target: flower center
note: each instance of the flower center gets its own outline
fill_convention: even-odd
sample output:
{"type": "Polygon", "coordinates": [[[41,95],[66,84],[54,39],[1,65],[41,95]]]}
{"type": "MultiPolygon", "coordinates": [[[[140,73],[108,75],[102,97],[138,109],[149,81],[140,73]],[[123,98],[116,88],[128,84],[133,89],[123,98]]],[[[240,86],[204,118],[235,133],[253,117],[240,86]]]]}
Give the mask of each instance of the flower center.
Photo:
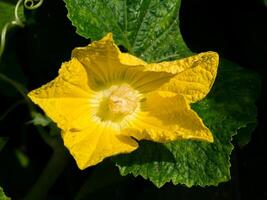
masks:
{"type": "Polygon", "coordinates": [[[108,105],[110,112],[114,113],[112,114],[126,115],[130,114],[136,109],[137,105],[137,96],[136,91],[131,88],[130,86],[126,85],[123,85],[119,86],[111,92],[110,96],[108,98],[108,105]]]}
{"type": "Polygon", "coordinates": [[[113,121],[117,121],[121,120],[126,116],[132,114],[136,109],[138,105],[138,92],[128,85],[126,84],[121,84],[123,85],[118,85],[112,86],[108,89],[104,91],[103,92],[102,100],[101,100],[98,113],[98,116],[104,121],[108,120],[113,121]]]}

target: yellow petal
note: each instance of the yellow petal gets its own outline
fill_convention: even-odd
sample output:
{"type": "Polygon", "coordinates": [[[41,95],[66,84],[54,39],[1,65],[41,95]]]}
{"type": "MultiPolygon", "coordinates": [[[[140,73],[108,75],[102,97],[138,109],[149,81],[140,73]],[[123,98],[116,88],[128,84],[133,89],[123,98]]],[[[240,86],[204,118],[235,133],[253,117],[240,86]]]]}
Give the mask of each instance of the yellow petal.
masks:
{"type": "Polygon", "coordinates": [[[210,142],[213,142],[213,137],[210,131],[204,124],[201,119],[197,114],[197,113],[190,109],[190,107],[184,98],[184,97],[178,94],[167,92],[153,92],[148,94],[146,99],[143,103],[142,108],[143,111],[138,114],[137,115],[135,120],[129,122],[130,128],[126,129],[124,133],[132,136],[139,140],[143,139],[150,140],[157,142],[164,142],[173,141],[179,139],[191,139],[202,140],[210,142]]]}
{"type": "Polygon", "coordinates": [[[60,128],[64,129],[80,127],[86,125],[86,119],[88,118],[90,111],[90,107],[89,100],[93,93],[88,86],[87,81],[87,74],[83,67],[77,59],[73,58],[71,61],[64,63],[59,71],[59,76],[52,81],[35,90],[31,91],[28,95],[34,103],[38,104],[52,120],[56,122],[60,128]]]}
{"type": "Polygon", "coordinates": [[[138,147],[138,143],[130,137],[121,135],[120,130],[107,123],[105,126],[96,122],[91,122],[89,128],[82,131],[74,132],[69,131],[62,133],[64,144],[69,150],[75,159],[79,168],[84,169],[90,166],[95,165],[102,161],[104,158],[123,153],[129,153],[133,151],[138,147]]]}
{"type": "Polygon", "coordinates": [[[175,61],[158,63],[159,64],[150,64],[146,65],[146,70],[158,71],[162,71],[171,73],[176,74],[169,82],[163,85],[160,89],[164,91],[169,91],[181,94],[191,103],[195,102],[204,98],[209,92],[214,82],[216,77],[219,60],[218,54],[214,52],[205,52],[207,53],[202,53],[190,57],[175,61]]]}
{"type": "Polygon", "coordinates": [[[129,54],[121,53],[119,49],[114,42],[111,33],[106,35],[103,39],[94,42],[85,47],[75,48],[72,53],[72,56],[77,58],[84,66],[88,74],[89,82],[90,87],[95,90],[102,90],[108,88],[112,85],[117,85],[123,83],[128,83],[133,87],[141,92],[148,92],[156,89],[161,86],[165,83],[169,81],[173,74],[168,73],[164,72],[154,72],[145,70],[145,62],[129,54]]]}
{"type": "Polygon", "coordinates": [[[127,73],[126,77],[125,82],[129,83],[132,87],[142,93],[147,93],[155,90],[159,88],[170,81],[170,80],[173,76],[173,74],[162,72],[143,71],[141,72],[139,71],[129,70],[127,73]]]}
{"type": "Polygon", "coordinates": [[[77,58],[84,66],[87,72],[88,72],[89,80],[90,87],[97,90],[103,89],[109,87],[113,84],[117,84],[124,81],[123,80],[128,73],[127,72],[129,67],[143,70],[144,66],[138,65],[131,66],[123,65],[120,61],[119,54],[120,56],[120,51],[114,42],[111,33],[108,33],[102,40],[92,42],[92,43],[85,47],[81,47],[75,48],[72,52],[72,56],[77,58]]]}
{"type": "Polygon", "coordinates": [[[94,89],[102,89],[103,87],[107,87],[118,78],[122,74],[121,71],[125,72],[125,68],[119,63],[119,59],[118,57],[119,53],[119,49],[117,47],[114,43],[112,38],[112,34],[107,34],[105,37],[98,41],[93,42],[85,47],[81,47],[75,48],[72,52],[72,57],[76,57],[84,66],[88,74],[90,87],[94,89]]]}
{"type": "Polygon", "coordinates": [[[126,65],[146,65],[147,63],[141,59],[138,58],[130,54],[126,53],[120,53],[120,55],[119,55],[121,63],[125,64],[126,65]]]}

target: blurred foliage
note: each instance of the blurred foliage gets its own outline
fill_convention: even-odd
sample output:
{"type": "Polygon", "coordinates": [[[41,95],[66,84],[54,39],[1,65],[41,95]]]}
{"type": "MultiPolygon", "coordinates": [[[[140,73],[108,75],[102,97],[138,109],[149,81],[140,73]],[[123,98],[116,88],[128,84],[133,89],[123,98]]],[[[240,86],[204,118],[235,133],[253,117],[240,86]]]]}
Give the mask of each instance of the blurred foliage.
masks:
{"type": "Polygon", "coordinates": [[[7,138],[0,138],[0,150],[3,148],[7,141],[7,138]]]}
{"type": "Polygon", "coordinates": [[[10,200],[10,198],[5,195],[3,190],[0,186],[0,200],[10,200]]]}
{"type": "MultiPolygon", "coordinates": [[[[2,188],[0,186],[0,200],[8,200],[11,198],[6,197],[2,188]]],[[[7,138],[0,138],[0,152],[2,148],[3,148],[7,141],[7,138]]]]}

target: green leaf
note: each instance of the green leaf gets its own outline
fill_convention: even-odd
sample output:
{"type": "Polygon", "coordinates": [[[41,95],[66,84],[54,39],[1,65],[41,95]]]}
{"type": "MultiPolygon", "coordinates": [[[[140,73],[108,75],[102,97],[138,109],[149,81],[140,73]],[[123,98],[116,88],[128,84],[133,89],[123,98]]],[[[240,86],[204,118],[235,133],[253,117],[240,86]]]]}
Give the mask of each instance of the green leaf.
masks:
{"type": "Polygon", "coordinates": [[[2,188],[0,186],[0,200],[11,200],[11,198],[7,197],[4,192],[2,188]]]}
{"type": "Polygon", "coordinates": [[[214,86],[208,97],[192,106],[194,108],[214,134],[215,142],[211,144],[205,142],[191,141],[178,141],[166,144],[157,144],[150,142],[141,142],[140,148],[136,151],[128,155],[121,155],[114,159],[119,167],[122,175],[132,174],[136,176],[140,175],[147,179],[151,180],[156,186],[161,187],[167,182],[171,181],[175,184],[184,184],[189,187],[196,185],[202,186],[217,185],[230,179],[230,154],[234,146],[231,144],[232,136],[236,135],[238,130],[251,123],[256,122],[256,108],[254,104],[255,96],[257,96],[259,80],[257,75],[229,63],[222,62],[220,66],[218,76],[214,86]]]}
{"type": "MultiPolygon", "coordinates": [[[[234,136],[241,128],[243,137],[248,141],[248,137],[252,130],[246,126],[256,123],[256,109],[254,102],[257,97],[259,90],[259,79],[257,75],[242,68],[226,60],[222,60],[220,64],[218,75],[214,86],[208,97],[192,106],[201,117],[207,126],[212,130],[215,140],[214,144],[196,141],[178,141],[165,144],[161,144],[145,141],[140,142],[140,146],[138,150],[130,154],[114,157],[114,160],[119,168],[122,175],[132,174],[136,176],[140,175],[146,179],[151,180],[156,186],[160,187],[166,183],[171,181],[175,184],[183,184],[189,187],[196,185],[202,186],[215,185],[230,179],[230,156],[233,146],[231,142],[234,136]]],[[[177,15],[179,11],[180,4],[180,0],[168,0],[164,1],[156,0],[130,1],[124,0],[65,0],[68,11],[68,16],[80,35],[95,40],[99,39],[109,32],[113,32],[116,43],[125,47],[131,53],[149,62],[178,59],[193,54],[187,47],[182,38],[178,25],[178,20],[177,15]]]]}
{"type": "Polygon", "coordinates": [[[1,151],[3,147],[4,147],[8,140],[8,139],[4,137],[0,137],[0,151],[1,151]]]}
{"type": "Polygon", "coordinates": [[[138,56],[148,61],[163,60],[171,58],[179,58],[187,56],[190,51],[184,43],[179,28],[177,15],[180,5],[180,0],[166,0],[162,1],[158,0],[129,1],[125,0],[65,0],[68,11],[68,16],[77,29],[77,33],[87,38],[97,40],[101,38],[108,32],[112,32],[115,40],[118,45],[123,45],[129,52],[138,56]]]}
{"type": "MultiPolygon", "coordinates": [[[[258,99],[260,92],[260,83],[261,77],[253,71],[243,69],[234,63],[230,61],[223,59],[221,64],[224,66],[228,66],[228,71],[225,71],[225,77],[232,77],[232,81],[234,85],[230,88],[234,88],[230,91],[225,90],[222,88],[218,89],[217,93],[220,93],[220,96],[216,99],[220,98],[222,99],[227,97],[227,95],[232,94],[234,95],[232,99],[231,105],[237,104],[236,103],[235,99],[240,99],[240,101],[236,107],[240,106],[240,109],[243,109],[243,115],[237,116],[236,115],[236,119],[242,120],[246,126],[241,127],[238,132],[239,134],[235,136],[235,138],[239,146],[242,147],[249,143],[252,133],[257,126],[257,109],[254,103],[258,99]],[[236,91],[239,87],[240,91],[236,91]]],[[[228,83],[223,76],[221,80],[223,87],[228,83]]],[[[232,107],[227,108],[230,110],[232,107]]],[[[226,98],[229,100],[231,98],[226,98]]]]}
{"type": "Polygon", "coordinates": [[[241,148],[248,144],[250,141],[252,136],[252,132],[254,131],[258,124],[257,122],[253,122],[248,124],[247,125],[247,126],[243,128],[242,127],[239,131],[239,133],[235,138],[238,144],[241,148]]]}

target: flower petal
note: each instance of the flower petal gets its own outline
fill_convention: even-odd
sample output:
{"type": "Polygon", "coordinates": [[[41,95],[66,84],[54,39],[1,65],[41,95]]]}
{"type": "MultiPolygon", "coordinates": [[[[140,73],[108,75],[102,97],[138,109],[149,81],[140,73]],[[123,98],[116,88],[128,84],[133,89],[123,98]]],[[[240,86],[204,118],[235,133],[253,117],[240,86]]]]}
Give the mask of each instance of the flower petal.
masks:
{"type": "Polygon", "coordinates": [[[113,127],[109,124],[106,124],[105,126],[98,124],[95,122],[91,122],[91,127],[82,131],[74,132],[69,131],[67,132],[63,132],[62,135],[64,142],[64,144],[69,150],[75,159],[79,168],[84,169],[90,166],[95,165],[102,161],[104,158],[123,153],[129,153],[133,151],[138,148],[138,143],[133,139],[127,136],[120,135],[120,130],[113,127]]]}
{"type": "Polygon", "coordinates": [[[120,55],[119,55],[121,63],[127,65],[146,65],[147,63],[141,59],[138,58],[130,54],[126,53],[120,53],[120,55]]]}
{"type": "Polygon", "coordinates": [[[52,120],[56,122],[60,128],[65,129],[72,128],[76,128],[87,123],[85,119],[88,118],[90,111],[90,107],[89,100],[93,93],[88,86],[87,81],[87,74],[80,62],[76,59],[74,57],[71,61],[64,63],[59,71],[59,76],[52,81],[35,90],[31,91],[28,95],[34,103],[38,104],[52,120]]]}
{"type": "Polygon", "coordinates": [[[111,33],[106,35],[103,39],[94,42],[85,47],[75,48],[72,53],[72,56],[77,58],[84,66],[88,74],[89,82],[90,87],[95,90],[102,90],[116,84],[127,83],[131,85],[135,88],[142,92],[148,92],[158,88],[171,79],[174,75],[169,73],[163,72],[159,72],[145,71],[145,62],[129,54],[121,53],[119,49],[114,42],[111,33]]]}
{"type": "Polygon", "coordinates": [[[81,47],[75,48],[72,52],[72,57],[76,57],[84,66],[88,74],[90,87],[94,89],[103,89],[100,87],[105,87],[106,85],[110,86],[114,80],[118,79],[119,76],[124,73],[125,67],[120,64],[118,56],[119,55],[119,51],[118,47],[114,43],[111,32],[105,36],[105,37],[98,41],[95,41],[85,47],[81,47]]]}
{"type": "Polygon", "coordinates": [[[134,121],[129,122],[130,128],[125,130],[125,134],[130,135],[134,137],[139,140],[143,139],[150,140],[157,142],[164,142],[173,141],[179,139],[191,139],[202,140],[210,142],[213,142],[213,137],[210,131],[204,124],[199,116],[192,110],[183,96],[178,94],[167,92],[153,92],[148,94],[145,102],[143,102],[142,108],[143,112],[139,113],[134,121]]]}
{"type": "Polygon", "coordinates": [[[190,57],[175,61],[158,63],[159,64],[150,64],[146,65],[146,70],[158,71],[162,71],[171,73],[176,74],[170,81],[162,86],[161,90],[165,91],[169,91],[181,94],[181,95],[185,96],[186,100],[192,103],[202,99],[208,94],[214,82],[216,77],[219,60],[218,54],[215,52],[205,52],[207,53],[202,53],[190,57]]]}

